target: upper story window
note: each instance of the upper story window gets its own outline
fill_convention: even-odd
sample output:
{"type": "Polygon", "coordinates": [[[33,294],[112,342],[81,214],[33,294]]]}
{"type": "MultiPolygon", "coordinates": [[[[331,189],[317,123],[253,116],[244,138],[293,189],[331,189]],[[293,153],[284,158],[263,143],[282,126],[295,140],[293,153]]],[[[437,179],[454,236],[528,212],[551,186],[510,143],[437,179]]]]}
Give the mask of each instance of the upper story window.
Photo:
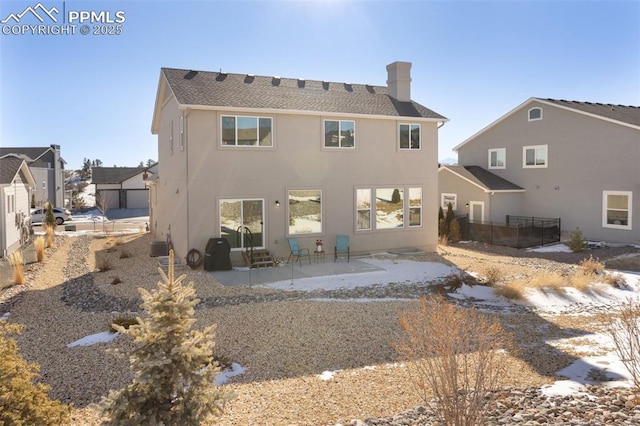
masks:
{"type": "Polygon", "coordinates": [[[542,120],[543,117],[542,108],[536,107],[528,110],[528,121],[531,121],[542,120]]]}
{"type": "Polygon", "coordinates": [[[267,117],[241,116],[221,116],[222,127],[222,145],[227,146],[248,146],[271,147],[273,143],[272,138],[272,119],[267,117]]]}
{"type": "Polygon", "coordinates": [[[324,120],[324,147],[329,148],[344,148],[353,149],[355,146],[355,121],[324,120]]]}
{"type": "Polygon", "coordinates": [[[421,133],[419,124],[399,124],[399,139],[400,149],[405,150],[419,150],[421,146],[421,133]]]}
{"type": "Polygon", "coordinates": [[[489,149],[488,154],[488,169],[506,169],[506,148],[499,148],[497,149],[489,149]]]}
{"type": "Polygon", "coordinates": [[[523,147],[523,168],[544,168],[548,167],[548,145],[539,145],[537,146],[527,146],[523,147]]]}
{"type": "Polygon", "coordinates": [[[603,191],[603,218],[602,227],[630,230],[632,229],[632,191],[603,191]]]}

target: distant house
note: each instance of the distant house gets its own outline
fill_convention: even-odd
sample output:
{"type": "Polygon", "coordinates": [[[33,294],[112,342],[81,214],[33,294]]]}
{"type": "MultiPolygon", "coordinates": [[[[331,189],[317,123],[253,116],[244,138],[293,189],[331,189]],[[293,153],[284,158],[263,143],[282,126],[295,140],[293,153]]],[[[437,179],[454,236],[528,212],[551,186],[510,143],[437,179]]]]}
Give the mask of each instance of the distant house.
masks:
{"type": "Polygon", "coordinates": [[[111,209],[149,209],[149,192],[145,181],[152,178],[157,172],[157,163],[147,167],[92,167],[92,182],[95,186],[96,203],[104,202],[111,209]]]}
{"type": "Polygon", "coordinates": [[[24,158],[14,155],[5,155],[0,160],[0,252],[4,258],[12,253],[28,241],[30,229],[30,209],[31,189],[35,186],[36,182],[24,158]]]}
{"type": "Polygon", "coordinates": [[[387,66],[386,86],[165,68],[161,69],[151,132],[158,135],[159,174],[151,186],[151,226],[156,238],[164,241],[169,235],[177,256],[184,256],[193,248],[204,251],[209,238],[225,238],[231,247],[234,263],[243,257],[239,253],[253,248],[267,250],[277,257],[287,258],[290,252],[287,238],[295,237],[303,248],[314,249],[316,240],[323,240],[326,251],[333,252],[337,234],[348,235],[351,253],[366,252],[412,247],[435,251],[437,240],[437,162],[438,130],[448,119],[410,99],[411,62],[395,62],[387,66]]]}
{"type": "Polygon", "coordinates": [[[27,163],[35,180],[35,184],[32,194],[35,201],[35,205],[42,205],[46,202],[50,203],[55,207],[64,207],[65,180],[64,179],[64,166],[66,163],[60,154],[60,145],[51,145],[47,147],[0,147],[0,158],[9,154],[21,156],[27,163]]]}
{"type": "Polygon", "coordinates": [[[453,200],[459,214],[468,214],[472,221],[505,222],[506,214],[523,216],[560,218],[563,230],[569,232],[579,227],[587,239],[626,243],[640,243],[640,107],[536,98],[531,98],[454,148],[458,155],[459,166],[442,166],[439,171],[439,190],[441,200],[453,200]]]}

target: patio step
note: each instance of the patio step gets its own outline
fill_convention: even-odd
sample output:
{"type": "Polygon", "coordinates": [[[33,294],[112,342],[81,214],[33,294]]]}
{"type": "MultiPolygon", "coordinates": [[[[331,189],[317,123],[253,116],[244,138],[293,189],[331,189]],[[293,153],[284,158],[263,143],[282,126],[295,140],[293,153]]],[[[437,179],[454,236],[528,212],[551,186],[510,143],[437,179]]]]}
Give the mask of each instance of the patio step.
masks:
{"type": "Polygon", "coordinates": [[[258,249],[253,251],[253,263],[250,258],[251,254],[244,251],[243,256],[245,260],[246,265],[251,268],[270,267],[275,267],[275,261],[273,257],[268,250],[262,249],[258,249]]]}

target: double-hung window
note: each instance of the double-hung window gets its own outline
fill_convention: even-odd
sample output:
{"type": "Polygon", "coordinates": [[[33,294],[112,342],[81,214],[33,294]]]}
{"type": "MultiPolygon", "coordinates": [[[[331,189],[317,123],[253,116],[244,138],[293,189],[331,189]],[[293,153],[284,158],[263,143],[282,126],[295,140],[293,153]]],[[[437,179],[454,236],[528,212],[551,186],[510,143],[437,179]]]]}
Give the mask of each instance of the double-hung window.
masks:
{"type": "Polygon", "coordinates": [[[419,150],[421,146],[421,130],[419,124],[399,124],[399,148],[402,150],[419,150]]]}
{"type": "Polygon", "coordinates": [[[523,168],[544,168],[548,167],[548,145],[539,145],[535,146],[523,146],[523,168]]]}
{"type": "Polygon", "coordinates": [[[271,147],[273,143],[272,137],[273,131],[272,119],[268,117],[242,116],[228,116],[224,115],[221,117],[222,139],[222,146],[248,146],[271,147]]]}
{"type": "Polygon", "coordinates": [[[603,218],[602,227],[630,230],[632,229],[632,191],[603,191],[603,218]]]}
{"type": "Polygon", "coordinates": [[[351,149],[355,148],[355,122],[346,120],[324,120],[324,148],[342,148],[351,149]]]}
{"type": "Polygon", "coordinates": [[[506,148],[499,148],[497,149],[489,149],[488,154],[488,169],[506,169],[506,148]]]}

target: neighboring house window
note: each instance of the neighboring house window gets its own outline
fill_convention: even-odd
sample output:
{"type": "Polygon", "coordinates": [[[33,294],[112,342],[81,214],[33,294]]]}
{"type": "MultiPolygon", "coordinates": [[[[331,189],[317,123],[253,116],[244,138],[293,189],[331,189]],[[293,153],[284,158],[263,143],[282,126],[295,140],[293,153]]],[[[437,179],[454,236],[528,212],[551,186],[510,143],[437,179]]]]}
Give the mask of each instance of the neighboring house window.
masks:
{"type": "Polygon", "coordinates": [[[548,145],[539,145],[537,146],[527,146],[523,147],[523,168],[546,168],[548,165],[548,145]]]}
{"type": "Polygon", "coordinates": [[[399,133],[400,149],[405,150],[419,150],[421,145],[420,124],[399,124],[399,133]]]}
{"type": "Polygon", "coordinates": [[[421,221],[422,201],[422,188],[409,188],[409,227],[418,227],[422,225],[421,221]]]}
{"type": "Polygon", "coordinates": [[[404,225],[404,188],[378,188],[375,190],[376,222],[376,229],[381,229],[402,228],[404,225]]]}
{"type": "Polygon", "coordinates": [[[170,126],[169,145],[169,151],[170,155],[173,155],[174,151],[174,126],[173,121],[171,121],[170,126]]]}
{"type": "Polygon", "coordinates": [[[441,196],[441,205],[442,209],[446,212],[448,208],[448,205],[451,204],[452,206],[453,211],[457,211],[457,194],[453,193],[442,193],[441,196]]]}
{"type": "Polygon", "coordinates": [[[371,230],[371,189],[365,188],[367,189],[357,189],[356,194],[356,207],[357,213],[356,222],[357,230],[371,230]]]}
{"type": "Polygon", "coordinates": [[[355,147],[355,121],[350,121],[324,120],[324,147],[329,148],[348,148],[350,149],[355,147]]]}
{"type": "Polygon", "coordinates": [[[543,117],[542,112],[542,108],[536,107],[528,110],[528,121],[531,121],[542,120],[543,117]]]}
{"type": "Polygon", "coordinates": [[[184,112],[180,117],[179,129],[180,133],[180,151],[184,151],[185,137],[184,117],[184,112]]]}
{"type": "Polygon", "coordinates": [[[488,153],[488,157],[489,169],[506,169],[506,148],[500,148],[498,149],[489,149],[488,153]]]}
{"type": "Polygon", "coordinates": [[[239,249],[251,247],[264,247],[263,219],[264,217],[264,199],[223,199],[219,201],[220,215],[220,237],[226,239],[232,249],[239,249]]]}
{"type": "Polygon", "coordinates": [[[11,213],[15,212],[14,201],[15,196],[13,195],[7,195],[7,214],[11,214],[11,213]]]}
{"type": "Polygon", "coordinates": [[[603,227],[630,230],[632,229],[632,191],[603,191],[603,227]]]}
{"type": "Polygon", "coordinates": [[[248,146],[271,147],[273,142],[272,139],[272,119],[268,117],[242,116],[221,116],[222,130],[222,145],[227,146],[248,146]]]}
{"type": "Polygon", "coordinates": [[[312,190],[288,190],[288,216],[289,220],[288,233],[291,235],[306,234],[319,234],[323,232],[322,223],[322,191],[317,188],[312,190]]]}

